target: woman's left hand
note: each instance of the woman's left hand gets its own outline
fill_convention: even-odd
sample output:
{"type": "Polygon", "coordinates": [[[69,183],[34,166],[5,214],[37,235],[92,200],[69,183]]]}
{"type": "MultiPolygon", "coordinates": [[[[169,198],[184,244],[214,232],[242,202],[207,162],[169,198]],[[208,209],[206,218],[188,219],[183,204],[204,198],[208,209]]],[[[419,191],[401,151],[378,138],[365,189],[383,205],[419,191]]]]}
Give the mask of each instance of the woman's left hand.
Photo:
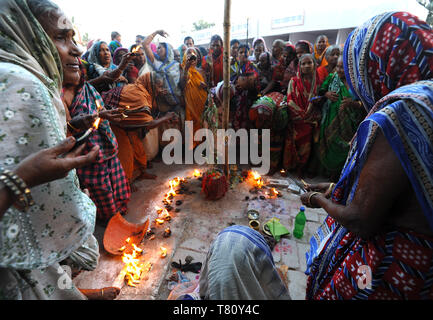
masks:
{"type": "Polygon", "coordinates": [[[303,204],[304,205],[310,208],[320,208],[320,206],[314,205],[314,199],[321,193],[313,192],[309,192],[301,195],[301,200],[303,204]],[[317,195],[312,195],[315,194],[317,195]],[[311,202],[313,203],[310,203],[311,202]]]}

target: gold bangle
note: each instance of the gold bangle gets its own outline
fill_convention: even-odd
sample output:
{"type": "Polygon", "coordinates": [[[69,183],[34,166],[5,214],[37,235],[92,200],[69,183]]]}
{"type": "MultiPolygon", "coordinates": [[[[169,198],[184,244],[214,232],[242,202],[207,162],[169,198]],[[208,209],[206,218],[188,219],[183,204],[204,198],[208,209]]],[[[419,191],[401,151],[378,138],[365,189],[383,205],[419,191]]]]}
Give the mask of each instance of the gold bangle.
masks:
{"type": "Polygon", "coordinates": [[[330,194],[333,190],[336,184],[335,183],[331,183],[326,193],[326,194],[330,194]]]}
{"type": "Polygon", "coordinates": [[[318,194],[321,194],[318,192],[314,192],[312,193],[311,193],[308,199],[308,206],[311,207],[312,207],[311,201],[312,197],[318,194]]]}
{"type": "Polygon", "coordinates": [[[102,293],[101,296],[103,299],[104,295],[104,289],[102,289],[102,293]]]}
{"type": "Polygon", "coordinates": [[[67,122],[67,125],[75,131],[80,131],[80,130],[71,125],[70,122],[67,122]]]}

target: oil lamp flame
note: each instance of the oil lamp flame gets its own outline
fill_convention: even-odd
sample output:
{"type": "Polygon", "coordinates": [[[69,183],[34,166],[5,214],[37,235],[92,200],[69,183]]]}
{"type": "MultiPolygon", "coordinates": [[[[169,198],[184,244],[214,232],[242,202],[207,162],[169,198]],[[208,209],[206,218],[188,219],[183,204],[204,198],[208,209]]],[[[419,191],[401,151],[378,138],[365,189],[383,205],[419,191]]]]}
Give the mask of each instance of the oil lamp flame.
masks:
{"type": "Polygon", "coordinates": [[[264,182],[261,176],[255,171],[251,172],[250,171],[250,176],[253,181],[254,186],[259,189],[263,188],[264,184],[264,182]]]}
{"type": "Polygon", "coordinates": [[[193,174],[193,175],[195,178],[199,178],[201,175],[200,171],[199,171],[196,169],[193,174]]]}
{"type": "Polygon", "coordinates": [[[95,121],[93,125],[94,130],[98,130],[101,120],[102,119],[98,117],[95,121]]]}
{"type": "MultiPolygon", "coordinates": [[[[138,257],[142,254],[143,250],[138,247],[133,243],[131,243],[131,237],[125,240],[127,244],[132,246],[132,253],[129,254],[126,252],[123,253],[122,260],[126,266],[124,267],[125,273],[125,278],[127,281],[128,286],[135,287],[139,284],[141,280],[144,273],[150,271],[151,267],[151,263],[141,263],[138,257]]],[[[126,246],[121,248],[123,252],[126,248],[126,246]]]]}
{"type": "Polygon", "coordinates": [[[167,257],[167,252],[168,250],[164,247],[160,247],[161,253],[161,258],[163,258],[167,257]]]}

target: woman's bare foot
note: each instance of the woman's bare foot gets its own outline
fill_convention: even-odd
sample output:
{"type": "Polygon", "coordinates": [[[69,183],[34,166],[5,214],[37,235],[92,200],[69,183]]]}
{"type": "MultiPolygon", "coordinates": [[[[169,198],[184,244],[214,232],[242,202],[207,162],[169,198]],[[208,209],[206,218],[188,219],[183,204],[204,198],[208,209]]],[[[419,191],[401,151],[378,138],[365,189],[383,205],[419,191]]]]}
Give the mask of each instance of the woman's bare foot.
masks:
{"type": "Polygon", "coordinates": [[[90,300],[115,300],[119,294],[120,293],[120,289],[119,288],[111,287],[106,287],[108,288],[98,289],[78,289],[90,300]]]}

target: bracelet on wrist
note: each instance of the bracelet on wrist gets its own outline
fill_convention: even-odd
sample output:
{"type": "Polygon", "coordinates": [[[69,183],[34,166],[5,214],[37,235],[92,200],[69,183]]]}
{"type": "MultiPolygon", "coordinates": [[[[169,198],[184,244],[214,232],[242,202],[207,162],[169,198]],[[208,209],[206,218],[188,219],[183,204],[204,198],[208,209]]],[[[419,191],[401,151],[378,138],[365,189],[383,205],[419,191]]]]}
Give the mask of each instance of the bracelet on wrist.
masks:
{"type": "Polygon", "coordinates": [[[308,199],[308,205],[309,207],[313,207],[312,203],[311,202],[312,197],[321,193],[317,192],[314,192],[312,193],[311,193],[308,199]]]}
{"type": "Polygon", "coordinates": [[[15,205],[20,211],[26,212],[29,208],[35,204],[35,203],[31,195],[31,191],[30,190],[22,179],[12,172],[8,170],[4,169],[0,169],[0,182],[4,183],[7,188],[11,191],[16,199],[15,205]]]}

